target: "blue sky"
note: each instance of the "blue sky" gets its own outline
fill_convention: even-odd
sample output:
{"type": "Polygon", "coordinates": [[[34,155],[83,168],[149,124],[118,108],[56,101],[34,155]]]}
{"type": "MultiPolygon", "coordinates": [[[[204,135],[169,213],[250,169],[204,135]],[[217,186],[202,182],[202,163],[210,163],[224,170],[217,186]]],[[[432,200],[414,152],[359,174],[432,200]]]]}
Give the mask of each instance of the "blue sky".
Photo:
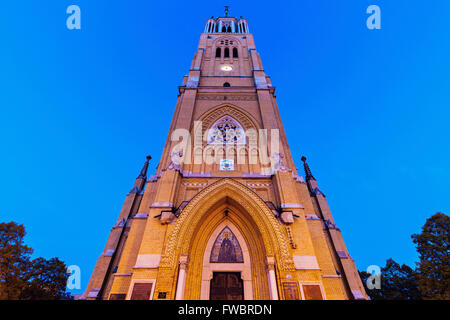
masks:
{"type": "Polygon", "coordinates": [[[336,222],[359,269],[375,264],[383,267],[387,257],[413,266],[418,257],[409,235],[419,232],[426,219],[438,211],[448,213],[450,208],[449,187],[450,51],[449,1],[378,0],[340,1],[322,0],[288,1],[133,1],[79,0],[41,1],[2,1],[0,5],[0,180],[0,221],[17,221],[27,228],[26,243],[35,249],[34,256],[59,257],[69,265],[80,265],[82,273],[82,293],[125,199],[148,153],[152,155],[151,172],[155,170],[165,142],[183,75],[187,74],[205,22],[209,17],[223,15],[223,5],[230,5],[232,15],[247,17],[266,71],[276,88],[277,100],[292,153],[299,169],[301,155],[306,156],[322,191],[326,194],[336,222]],[[72,32],[66,28],[66,8],[72,4],[80,5],[82,12],[82,30],[72,32]],[[366,29],[366,7],[379,4],[382,14],[382,30],[366,29]]]}

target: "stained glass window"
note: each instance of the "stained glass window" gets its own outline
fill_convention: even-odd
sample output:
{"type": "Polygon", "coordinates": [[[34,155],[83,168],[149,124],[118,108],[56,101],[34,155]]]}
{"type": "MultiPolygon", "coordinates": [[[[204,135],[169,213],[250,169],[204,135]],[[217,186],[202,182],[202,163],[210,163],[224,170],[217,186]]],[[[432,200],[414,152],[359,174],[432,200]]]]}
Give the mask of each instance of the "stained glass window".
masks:
{"type": "Polygon", "coordinates": [[[242,127],[236,120],[229,116],[224,116],[214,123],[208,133],[207,144],[236,144],[241,145],[246,143],[245,133],[242,127]]]}

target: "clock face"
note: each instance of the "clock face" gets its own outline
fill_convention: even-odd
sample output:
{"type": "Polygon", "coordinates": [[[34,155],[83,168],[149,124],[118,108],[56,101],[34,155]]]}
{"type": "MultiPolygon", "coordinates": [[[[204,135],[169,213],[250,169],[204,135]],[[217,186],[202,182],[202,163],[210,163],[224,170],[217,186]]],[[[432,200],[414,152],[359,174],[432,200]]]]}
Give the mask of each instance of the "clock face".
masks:
{"type": "Polygon", "coordinates": [[[230,65],[223,65],[221,68],[221,70],[226,71],[232,71],[233,69],[234,68],[230,65]]]}

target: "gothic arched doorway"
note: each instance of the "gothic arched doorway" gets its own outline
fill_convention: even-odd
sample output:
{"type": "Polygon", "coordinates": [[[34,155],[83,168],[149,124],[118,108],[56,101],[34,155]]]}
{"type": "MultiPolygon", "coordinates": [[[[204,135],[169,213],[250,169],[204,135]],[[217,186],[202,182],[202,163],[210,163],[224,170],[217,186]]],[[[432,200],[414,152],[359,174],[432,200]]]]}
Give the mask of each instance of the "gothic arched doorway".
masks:
{"type": "MultiPolygon", "coordinates": [[[[210,299],[210,282],[216,272],[240,272],[244,288],[244,299],[268,300],[278,298],[278,286],[276,276],[273,271],[275,263],[283,270],[291,267],[292,263],[287,246],[287,239],[281,231],[279,224],[272,212],[258,195],[246,186],[232,179],[224,178],[210,185],[198,193],[183,210],[173,226],[161,260],[159,276],[178,280],[174,283],[177,299],[193,300],[210,299]],[[231,263],[210,263],[211,249],[219,234],[227,225],[238,239],[243,253],[244,261],[231,263]],[[248,258],[245,260],[245,251],[248,251],[248,258]],[[171,275],[172,269],[176,273],[171,275]]],[[[168,286],[160,281],[156,288],[161,291],[168,290],[168,286]]]]}
{"type": "Polygon", "coordinates": [[[203,257],[201,292],[200,299],[204,300],[208,299],[215,300],[252,300],[253,296],[251,262],[249,251],[245,240],[238,228],[227,219],[219,224],[211,235],[205,249],[203,257]]]}

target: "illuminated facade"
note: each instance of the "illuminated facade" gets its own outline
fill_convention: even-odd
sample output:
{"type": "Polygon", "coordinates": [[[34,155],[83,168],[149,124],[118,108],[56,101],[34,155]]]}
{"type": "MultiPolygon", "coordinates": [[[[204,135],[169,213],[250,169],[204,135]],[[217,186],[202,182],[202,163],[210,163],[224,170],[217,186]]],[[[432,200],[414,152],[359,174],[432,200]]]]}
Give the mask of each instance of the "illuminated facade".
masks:
{"type": "Polygon", "coordinates": [[[354,263],[347,250],[340,232],[333,219],[325,197],[319,189],[304,157],[305,177],[298,175],[290,152],[275,98],[275,88],[265,73],[246,20],[229,17],[227,13],[224,17],[212,18],[207,21],[188,74],[179,88],[179,95],[168,137],[156,173],[147,179],[149,158],[127,197],[117,222],[112,229],[104,251],[99,258],[84,296],[85,299],[259,299],[368,299],[354,263]]]}

